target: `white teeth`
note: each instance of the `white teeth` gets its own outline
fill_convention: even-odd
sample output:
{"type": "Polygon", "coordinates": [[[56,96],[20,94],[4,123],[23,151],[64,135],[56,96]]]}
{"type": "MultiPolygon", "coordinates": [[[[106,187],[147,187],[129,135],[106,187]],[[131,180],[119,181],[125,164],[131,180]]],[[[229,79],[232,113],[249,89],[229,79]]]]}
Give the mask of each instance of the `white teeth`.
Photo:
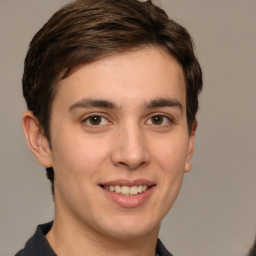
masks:
{"type": "Polygon", "coordinates": [[[132,186],[130,189],[130,194],[133,195],[139,194],[138,193],[138,186],[132,186]]]}
{"type": "Polygon", "coordinates": [[[126,186],[114,185],[116,186],[111,185],[109,186],[104,186],[104,188],[112,192],[113,192],[127,196],[132,195],[136,195],[146,191],[149,187],[145,185],[133,186],[132,187],[126,186]]]}
{"type": "Polygon", "coordinates": [[[121,186],[117,185],[113,188],[115,188],[115,192],[117,193],[121,193],[122,191],[122,190],[121,186]]]}
{"type": "Polygon", "coordinates": [[[122,194],[125,195],[129,195],[129,192],[130,190],[128,186],[122,186],[122,194]]]}
{"type": "Polygon", "coordinates": [[[143,185],[145,186],[142,186],[142,190],[143,192],[147,190],[147,186],[143,185]]]}

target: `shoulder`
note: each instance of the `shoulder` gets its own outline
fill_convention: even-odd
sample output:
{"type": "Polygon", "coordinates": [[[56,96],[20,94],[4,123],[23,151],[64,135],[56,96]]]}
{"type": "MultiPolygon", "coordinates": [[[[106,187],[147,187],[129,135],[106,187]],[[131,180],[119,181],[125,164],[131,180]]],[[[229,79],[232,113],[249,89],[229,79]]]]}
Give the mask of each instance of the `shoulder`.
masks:
{"type": "Polygon", "coordinates": [[[159,256],[173,256],[165,247],[161,241],[162,240],[158,239],[157,244],[156,251],[156,255],[159,256]]]}
{"type": "Polygon", "coordinates": [[[52,222],[41,225],[38,225],[36,231],[33,236],[29,239],[25,245],[25,247],[16,254],[14,255],[17,256],[56,256],[49,244],[45,236],[51,228],[52,226],[52,222]]]}
{"type": "Polygon", "coordinates": [[[15,256],[24,256],[24,250],[23,249],[21,250],[17,253],[16,252],[15,256]]]}

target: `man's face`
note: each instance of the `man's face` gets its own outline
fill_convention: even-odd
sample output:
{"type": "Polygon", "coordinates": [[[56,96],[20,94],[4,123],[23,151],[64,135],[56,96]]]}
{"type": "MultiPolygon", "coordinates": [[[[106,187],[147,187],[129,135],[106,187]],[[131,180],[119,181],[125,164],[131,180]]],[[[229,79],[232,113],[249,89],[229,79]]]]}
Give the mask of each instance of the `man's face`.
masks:
{"type": "Polygon", "coordinates": [[[50,158],[55,172],[56,221],[70,223],[89,232],[115,238],[125,239],[144,236],[158,233],[161,221],[173,204],[179,191],[182,181],[184,172],[190,171],[190,159],[193,153],[193,136],[189,136],[188,132],[186,114],[186,100],[185,83],[182,69],[175,59],[162,49],[155,47],[146,47],[139,50],[114,55],[81,67],[59,83],[58,91],[52,107],[51,124],[51,142],[52,146],[50,158]]]}

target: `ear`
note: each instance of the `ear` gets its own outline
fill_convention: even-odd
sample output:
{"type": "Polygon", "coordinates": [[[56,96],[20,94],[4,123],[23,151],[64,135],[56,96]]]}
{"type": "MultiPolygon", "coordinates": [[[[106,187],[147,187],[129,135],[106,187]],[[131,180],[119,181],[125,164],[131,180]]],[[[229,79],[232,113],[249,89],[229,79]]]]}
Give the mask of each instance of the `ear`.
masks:
{"type": "Polygon", "coordinates": [[[33,114],[31,111],[26,111],[23,115],[22,120],[22,124],[24,133],[28,144],[31,151],[37,159],[40,164],[45,167],[52,167],[51,151],[50,148],[49,143],[47,139],[44,135],[42,130],[40,129],[38,120],[37,119],[33,114]]]}
{"type": "Polygon", "coordinates": [[[184,173],[185,172],[189,172],[192,168],[191,161],[194,151],[194,142],[195,134],[197,126],[197,121],[195,120],[192,125],[192,127],[189,137],[189,141],[187,157],[185,163],[184,173]]]}

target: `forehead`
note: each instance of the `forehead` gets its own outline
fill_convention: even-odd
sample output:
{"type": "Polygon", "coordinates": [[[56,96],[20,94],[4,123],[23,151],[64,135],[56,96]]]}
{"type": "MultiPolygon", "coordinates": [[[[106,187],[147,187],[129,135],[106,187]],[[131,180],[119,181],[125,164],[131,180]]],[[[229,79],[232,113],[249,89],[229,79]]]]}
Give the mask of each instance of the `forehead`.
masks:
{"type": "Polygon", "coordinates": [[[140,103],[149,101],[153,98],[158,98],[169,97],[179,101],[185,106],[186,93],[184,76],[181,65],[167,51],[159,47],[148,46],[143,48],[114,54],[92,63],[83,65],[75,70],[66,78],[60,81],[58,87],[56,96],[54,102],[60,100],[64,102],[74,102],[84,97],[89,98],[103,98],[112,101],[119,101],[118,104],[122,105],[130,103],[140,103]]]}

